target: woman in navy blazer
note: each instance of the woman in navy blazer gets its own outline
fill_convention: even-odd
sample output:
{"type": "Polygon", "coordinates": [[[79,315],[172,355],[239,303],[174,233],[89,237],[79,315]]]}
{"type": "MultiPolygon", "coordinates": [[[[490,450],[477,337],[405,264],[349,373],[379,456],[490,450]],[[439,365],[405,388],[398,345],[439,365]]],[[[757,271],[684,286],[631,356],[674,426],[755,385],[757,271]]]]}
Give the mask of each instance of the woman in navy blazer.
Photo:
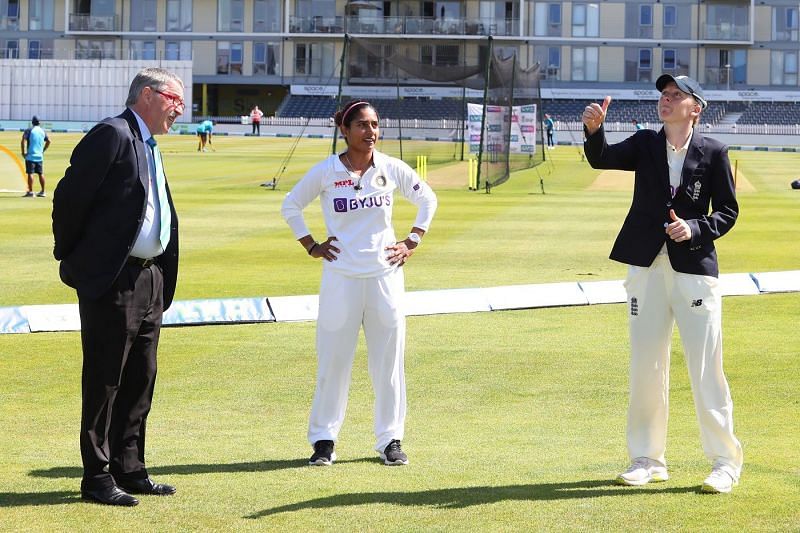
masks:
{"type": "Polygon", "coordinates": [[[662,75],[655,84],[661,93],[657,108],[664,125],[660,131],[640,130],[620,143],[608,145],[602,125],[611,99],[607,96],[602,105],[592,103],[584,109],[585,153],[593,168],[635,171],[633,202],[613,247],[610,258],[630,265],[625,283],[628,300],[631,347],[630,392],[627,437],[631,466],[615,480],[622,485],[639,485],[669,479],[665,457],[667,421],[670,347],[674,323],[678,323],[691,382],[704,452],[714,466],[701,487],[702,492],[727,493],[738,483],[743,460],[741,445],[733,434],[732,405],[729,387],[722,368],[721,301],[718,278],[719,270],[714,241],[734,227],[739,211],[726,145],[704,136],[694,127],[707,104],[700,85],[690,77],[662,75]]]}

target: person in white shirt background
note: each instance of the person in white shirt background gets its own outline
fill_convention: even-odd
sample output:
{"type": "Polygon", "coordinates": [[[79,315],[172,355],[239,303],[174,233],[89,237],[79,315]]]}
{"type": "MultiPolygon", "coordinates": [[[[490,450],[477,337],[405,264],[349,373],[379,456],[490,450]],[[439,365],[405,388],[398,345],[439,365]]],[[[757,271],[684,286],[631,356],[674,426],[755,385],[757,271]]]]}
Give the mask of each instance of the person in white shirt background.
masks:
{"type": "Polygon", "coordinates": [[[431,188],[403,161],[375,150],[379,137],[379,115],[368,101],[353,100],[335,114],[335,122],[347,144],[346,152],[330,156],[313,167],[285,197],[281,213],[310,257],[323,259],[316,338],[318,360],[317,381],[309,422],[308,438],[314,449],[308,464],[327,467],[336,459],[334,448],[344,419],[359,329],[363,326],[367,345],[369,371],[375,395],[374,429],[376,441],[375,449],[387,465],[409,464],[401,447],[406,413],[406,389],[404,371],[405,317],[402,305],[404,282],[403,266],[413,254],[428,230],[437,207],[437,199],[431,188]],[[419,208],[408,237],[397,241],[392,224],[392,212],[395,190],[419,208]],[[324,241],[316,241],[306,225],[301,211],[319,196],[327,232],[324,241]]]}

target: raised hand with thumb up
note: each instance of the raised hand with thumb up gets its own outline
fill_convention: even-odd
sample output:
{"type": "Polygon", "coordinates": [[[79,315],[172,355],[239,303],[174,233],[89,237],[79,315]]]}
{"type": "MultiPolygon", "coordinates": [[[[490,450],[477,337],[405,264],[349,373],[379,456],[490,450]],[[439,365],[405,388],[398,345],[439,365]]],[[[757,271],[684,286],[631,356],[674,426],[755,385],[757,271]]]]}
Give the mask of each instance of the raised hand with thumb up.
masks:
{"type": "Polygon", "coordinates": [[[673,241],[678,242],[686,241],[691,239],[692,233],[691,228],[685,220],[678,217],[673,209],[670,209],[669,215],[672,222],[666,225],[666,232],[673,241]]]}
{"type": "Polygon", "coordinates": [[[590,135],[595,133],[600,128],[606,117],[607,110],[612,99],[611,96],[606,96],[602,104],[602,105],[594,102],[586,106],[582,115],[582,120],[590,135]]]}

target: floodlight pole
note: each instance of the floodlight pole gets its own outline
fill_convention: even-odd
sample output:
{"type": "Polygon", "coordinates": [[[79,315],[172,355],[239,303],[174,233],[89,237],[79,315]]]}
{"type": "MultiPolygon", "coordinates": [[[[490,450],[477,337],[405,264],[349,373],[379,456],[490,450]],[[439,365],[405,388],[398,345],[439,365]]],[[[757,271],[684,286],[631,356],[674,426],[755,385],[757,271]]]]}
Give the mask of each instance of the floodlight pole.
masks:
{"type": "MultiPolygon", "coordinates": [[[[350,40],[349,34],[345,33],[344,38],[344,43],[342,53],[340,60],[340,76],[338,89],[336,109],[340,108],[342,96],[342,87],[345,74],[345,62],[348,48],[349,38],[350,40]]],[[[338,128],[334,123],[334,128],[332,146],[332,154],[337,154],[336,150],[338,134],[338,128]]]]}

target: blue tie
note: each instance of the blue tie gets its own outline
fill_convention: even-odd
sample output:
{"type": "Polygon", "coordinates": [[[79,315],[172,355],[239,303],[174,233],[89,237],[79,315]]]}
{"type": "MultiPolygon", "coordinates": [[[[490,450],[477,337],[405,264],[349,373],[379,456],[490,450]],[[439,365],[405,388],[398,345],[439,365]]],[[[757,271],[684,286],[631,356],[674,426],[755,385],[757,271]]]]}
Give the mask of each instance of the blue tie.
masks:
{"type": "Polygon", "coordinates": [[[161,155],[156,142],[152,135],[146,142],[151,148],[155,167],[156,185],[160,210],[160,241],[162,249],[165,251],[170,239],[171,219],[171,214],[166,191],[165,180],[161,155]]]}

